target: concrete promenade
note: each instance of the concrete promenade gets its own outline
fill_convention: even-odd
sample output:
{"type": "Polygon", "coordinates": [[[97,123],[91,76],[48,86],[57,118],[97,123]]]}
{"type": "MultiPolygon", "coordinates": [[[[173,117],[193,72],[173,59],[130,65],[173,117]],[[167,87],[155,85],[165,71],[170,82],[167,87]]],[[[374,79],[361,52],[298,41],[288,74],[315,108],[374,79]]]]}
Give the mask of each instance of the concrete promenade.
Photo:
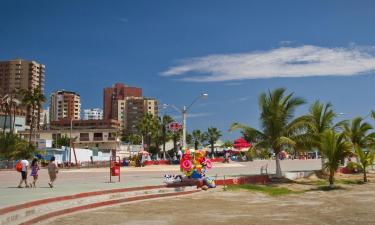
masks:
{"type": "MultiPolygon", "coordinates": [[[[20,179],[20,174],[15,171],[0,171],[0,208],[40,199],[76,194],[86,192],[119,188],[134,187],[154,185],[163,185],[163,174],[180,174],[178,165],[160,165],[156,166],[148,166],[140,168],[130,167],[121,167],[121,182],[109,183],[109,168],[73,169],[60,170],[54,189],[49,188],[48,183],[48,175],[46,170],[42,169],[39,174],[39,179],[37,183],[37,188],[16,188],[20,179]]],[[[240,163],[234,162],[227,164],[219,163],[215,163],[213,169],[207,171],[207,176],[218,176],[222,179],[224,175],[228,176],[260,174],[260,167],[268,163],[268,173],[275,173],[275,161],[263,160],[259,161],[245,162],[240,163]]],[[[294,171],[317,170],[321,168],[321,160],[287,160],[281,161],[282,171],[294,171]]],[[[117,177],[113,177],[113,181],[117,181],[117,177]]],[[[33,181],[30,176],[29,182],[33,181]]]]}

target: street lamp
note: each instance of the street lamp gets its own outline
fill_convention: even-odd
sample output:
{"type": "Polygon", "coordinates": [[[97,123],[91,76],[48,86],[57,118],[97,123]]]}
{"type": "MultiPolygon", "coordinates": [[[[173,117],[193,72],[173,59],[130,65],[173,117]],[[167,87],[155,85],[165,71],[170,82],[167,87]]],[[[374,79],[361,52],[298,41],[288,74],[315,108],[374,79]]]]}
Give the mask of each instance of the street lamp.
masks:
{"type": "Polygon", "coordinates": [[[187,111],[191,108],[194,103],[200,99],[204,99],[208,97],[208,94],[206,93],[202,93],[202,94],[198,96],[192,101],[190,105],[186,106],[185,104],[182,109],[179,108],[174,105],[164,104],[162,105],[165,107],[171,106],[169,107],[171,107],[180,113],[182,113],[182,117],[183,135],[182,145],[184,149],[186,146],[186,119],[187,111]]]}

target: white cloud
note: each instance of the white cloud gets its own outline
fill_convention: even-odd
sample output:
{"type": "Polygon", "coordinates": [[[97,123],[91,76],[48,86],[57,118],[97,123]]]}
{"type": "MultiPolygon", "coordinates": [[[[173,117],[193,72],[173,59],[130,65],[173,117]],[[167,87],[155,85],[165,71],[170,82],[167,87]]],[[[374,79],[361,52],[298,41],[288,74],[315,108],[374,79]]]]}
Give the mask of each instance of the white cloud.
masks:
{"type": "Polygon", "coordinates": [[[178,76],[184,81],[208,82],[238,80],[281,77],[297,77],[320,76],[350,76],[373,72],[375,69],[375,58],[373,46],[363,47],[352,46],[348,48],[329,48],[307,45],[294,47],[283,47],[266,51],[256,52],[252,52],[241,54],[232,54],[210,55],[201,57],[186,59],[179,62],[179,65],[171,67],[167,70],[161,73],[164,76],[178,76]]]}

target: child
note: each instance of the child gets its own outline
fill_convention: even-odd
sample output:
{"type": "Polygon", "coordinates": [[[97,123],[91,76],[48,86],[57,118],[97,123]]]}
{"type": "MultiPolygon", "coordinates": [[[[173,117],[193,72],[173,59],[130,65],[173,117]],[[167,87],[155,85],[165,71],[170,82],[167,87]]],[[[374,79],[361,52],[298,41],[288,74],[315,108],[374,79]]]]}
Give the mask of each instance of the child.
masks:
{"type": "Polygon", "coordinates": [[[53,188],[53,183],[56,179],[56,175],[58,172],[58,168],[55,162],[55,158],[56,157],[52,156],[50,161],[48,165],[48,171],[50,179],[50,182],[48,183],[51,188],[53,188]]]}
{"type": "Polygon", "coordinates": [[[36,185],[36,182],[38,178],[38,171],[40,170],[39,163],[38,159],[36,158],[34,158],[31,164],[31,172],[30,177],[31,175],[34,179],[32,184],[30,184],[30,187],[34,187],[35,189],[36,185]]]}

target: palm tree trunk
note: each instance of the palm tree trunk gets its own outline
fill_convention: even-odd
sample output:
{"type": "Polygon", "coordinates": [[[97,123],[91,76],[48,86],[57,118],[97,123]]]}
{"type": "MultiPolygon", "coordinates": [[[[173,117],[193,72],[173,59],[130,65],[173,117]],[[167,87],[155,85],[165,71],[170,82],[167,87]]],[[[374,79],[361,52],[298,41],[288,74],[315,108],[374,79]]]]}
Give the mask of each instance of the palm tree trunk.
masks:
{"type": "Polygon", "coordinates": [[[31,121],[30,127],[29,140],[29,144],[31,147],[31,141],[33,132],[34,124],[34,119],[35,107],[33,104],[32,108],[31,121]]]}
{"type": "Polygon", "coordinates": [[[214,156],[214,143],[211,143],[211,153],[212,157],[211,155],[212,159],[214,156]]]}
{"type": "Polygon", "coordinates": [[[362,170],[364,171],[364,182],[367,182],[367,176],[366,169],[362,170]]]}
{"type": "Polygon", "coordinates": [[[15,130],[15,126],[16,114],[16,106],[13,107],[15,107],[13,113],[13,127],[12,132],[13,134],[15,130]]]}
{"type": "Polygon", "coordinates": [[[275,155],[276,157],[276,177],[278,178],[282,178],[282,172],[280,162],[279,156],[279,152],[275,155]]]}
{"type": "Polygon", "coordinates": [[[165,161],[166,157],[166,149],[165,148],[166,144],[165,135],[163,138],[163,158],[165,161]]]}
{"type": "Polygon", "coordinates": [[[198,142],[196,140],[194,144],[195,150],[198,150],[198,142]]]}
{"type": "Polygon", "coordinates": [[[335,187],[334,186],[334,170],[330,170],[329,179],[329,183],[331,188],[335,187]]]}
{"type": "Polygon", "coordinates": [[[4,119],[3,130],[3,134],[5,134],[6,125],[7,119],[7,113],[5,113],[4,119]]]}

